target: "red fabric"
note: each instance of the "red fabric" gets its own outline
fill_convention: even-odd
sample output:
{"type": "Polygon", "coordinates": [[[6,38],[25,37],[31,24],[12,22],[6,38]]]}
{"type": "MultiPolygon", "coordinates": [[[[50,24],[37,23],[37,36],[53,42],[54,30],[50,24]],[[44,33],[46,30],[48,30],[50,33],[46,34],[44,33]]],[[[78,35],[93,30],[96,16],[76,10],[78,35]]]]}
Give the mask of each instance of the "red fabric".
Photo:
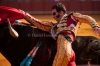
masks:
{"type": "Polygon", "coordinates": [[[71,54],[70,60],[67,66],[76,66],[75,60],[76,56],[75,57],[75,53],[72,49],[71,54]]]}
{"type": "Polygon", "coordinates": [[[23,19],[24,18],[24,14],[19,10],[15,8],[4,6],[0,6],[0,24],[4,24],[2,23],[8,20],[7,19],[8,17],[11,23],[12,24],[13,24],[15,20],[19,19],[23,19]]]}
{"type": "MultiPolygon", "coordinates": [[[[66,24],[67,22],[67,26],[65,27],[71,26],[71,24],[75,25],[76,28],[76,24],[77,22],[72,19],[70,15],[67,19],[66,24]]],[[[73,42],[75,38],[74,32],[73,34],[71,31],[64,31],[64,33],[68,35],[72,40],[73,42]]]]}
{"type": "Polygon", "coordinates": [[[76,21],[75,21],[70,17],[72,16],[68,17],[66,23],[67,23],[67,27],[71,25],[72,24],[74,24],[76,27],[76,21]]]}

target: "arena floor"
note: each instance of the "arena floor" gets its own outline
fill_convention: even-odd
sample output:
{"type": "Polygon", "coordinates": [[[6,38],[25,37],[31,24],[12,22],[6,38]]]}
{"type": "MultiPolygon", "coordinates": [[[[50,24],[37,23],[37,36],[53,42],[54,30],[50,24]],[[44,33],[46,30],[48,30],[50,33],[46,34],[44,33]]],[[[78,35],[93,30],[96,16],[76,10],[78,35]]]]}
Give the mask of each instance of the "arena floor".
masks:
{"type": "MultiPolygon", "coordinates": [[[[100,38],[100,37],[95,35],[95,34],[91,28],[88,24],[81,24],[81,25],[78,31],[77,35],[84,36],[94,36],[98,38],[100,38]]],[[[41,20],[48,21],[48,20],[52,22],[56,22],[52,17],[51,15],[32,15],[35,17],[41,20]]],[[[2,54],[0,54],[0,66],[12,66],[10,64],[2,54]]],[[[95,17],[95,19],[99,25],[100,27],[100,15],[89,15],[92,16],[94,19],[95,17]]],[[[23,21],[24,21],[24,20],[23,19],[23,21]]],[[[25,22],[26,22],[26,21],[25,20],[25,22]]]]}

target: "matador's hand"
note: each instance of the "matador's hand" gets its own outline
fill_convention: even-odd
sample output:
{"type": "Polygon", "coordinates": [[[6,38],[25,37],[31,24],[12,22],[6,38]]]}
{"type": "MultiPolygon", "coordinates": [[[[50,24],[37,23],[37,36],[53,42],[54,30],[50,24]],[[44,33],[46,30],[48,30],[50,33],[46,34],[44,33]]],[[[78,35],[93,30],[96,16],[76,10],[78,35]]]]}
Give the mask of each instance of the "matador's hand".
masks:
{"type": "Polygon", "coordinates": [[[99,35],[100,37],[100,27],[94,27],[93,29],[98,37],[99,35]]]}

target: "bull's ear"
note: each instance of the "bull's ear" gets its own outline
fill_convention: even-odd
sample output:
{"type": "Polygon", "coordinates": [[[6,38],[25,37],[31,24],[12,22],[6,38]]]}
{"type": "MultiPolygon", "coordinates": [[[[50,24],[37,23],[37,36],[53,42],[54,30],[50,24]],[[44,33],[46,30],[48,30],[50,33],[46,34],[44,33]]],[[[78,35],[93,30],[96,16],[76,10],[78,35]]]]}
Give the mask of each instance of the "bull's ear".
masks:
{"type": "Polygon", "coordinates": [[[8,26],[10,33],[14,38],[18,38],[19,36],[19,34],[12,28],[9,18],[7,19],[8,21],[8,26]]]}

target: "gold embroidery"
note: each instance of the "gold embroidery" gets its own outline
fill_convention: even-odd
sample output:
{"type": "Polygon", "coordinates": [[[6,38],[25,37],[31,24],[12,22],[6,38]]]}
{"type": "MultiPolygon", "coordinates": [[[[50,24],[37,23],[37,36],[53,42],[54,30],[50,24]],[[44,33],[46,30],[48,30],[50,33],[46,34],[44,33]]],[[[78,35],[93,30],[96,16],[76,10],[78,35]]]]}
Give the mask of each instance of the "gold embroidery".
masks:
{"type": "Polygon", "coordinates": [[[57,52],[53,62],[53,66],[66,66],[70,60],[71,52],[72,48],[71,50],[71,44],[61,35],[59,35],[57,41],[57,52]]]}
{"type": "Polygon", "coordinates": [[[66,21],[66,20],[68,16],[66,13],[61,19],[59,23],[67,22],[66,21]]]}
{"type": "Polygon", "coordinates": [[[67,24],[66,21],[68,17],[68,15],[66,13],[61,19],[58,25],[57,26],[58,28],[56,34],[58,34],[63,31],[68,30],[69,32],[69,30],[73,32],[73,33],[77,32],[75,31],[75,27],[68,26],[67,28],[67,24]]]}
{"type": "Polygon", "coordinates": [[[30,15],[31,14],[26,13],[25,15],[25,19],[36,27],[44,31],[50,32],[52,27],[53,27],[53,24],[50,22],[46,22],[48,21],[44,22],[39,20],[30,15]]]}
{"type": "Polygon", "coordinates": [[[87,15],[83,15],[79,13],[73,13],[74,18],[80,22],[84,23],[88,23],[89,24],[93,27],[98,26],[98,25],[94,18],[91,17],[87,15]]]}
{"type": "Polygon", "coordinates": [[[65,23],[60,23],[56,26],[59,27],[67,26],[67,25],[66,21],[65,23]]]}
{"type": "Polygon", "coordinates": [[[58,34],[63,31],[68,30],[69,32],[69,30],[73,32],[75,32],[75,28],[73,27],[69,27],[71,26],[67,27],[59,27],[57,30],[56,34],[58,34]]]}

